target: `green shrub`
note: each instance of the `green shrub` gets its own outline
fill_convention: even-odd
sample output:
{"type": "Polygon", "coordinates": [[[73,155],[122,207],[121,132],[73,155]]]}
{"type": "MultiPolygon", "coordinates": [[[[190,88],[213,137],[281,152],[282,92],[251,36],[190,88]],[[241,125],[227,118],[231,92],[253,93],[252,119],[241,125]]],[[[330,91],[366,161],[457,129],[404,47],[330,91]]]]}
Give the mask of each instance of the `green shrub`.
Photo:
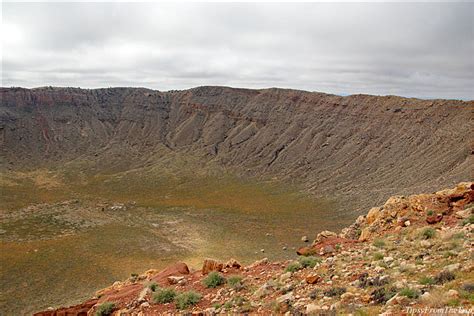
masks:
{"type": "Polygon", "coordinates": [[[298,260],[298,261],[302,267],[303,268],[308,268],[306,267],[313,268],[315,267],[317,263],[321,262],[321,259],[313,256],[309,256],[311,257],[300,257],[298,260]]]}
{"type": "Polygon", "coordinates": [[[202,281],[204,285],[208,288],[215,288],[225,283],[225,278],[219,274],[220,273],[214,271],[214,272],[209,273],[209,275],[202,281]]]}
{"type": "Polygon", "coordinates": [[[374,256],[374,260],[382,260],[384,257],[384,255],[378,252],[375,252],[373,258],[374,256]]]}
{"type": "Polygon", "coordinates": [[[427,215],[430,216],[434,215],[434,211],[433,210],[429,210],[428,212],[427,210],[427,215]]]}
{"type": "Polygon", "coordinates": [[[302,269],[302,265],[298,262],[292,262],[286,267],[285,271],[287,272],[291,272],[293,273],[297,271],[302,269]]]}
{"type": "Polygon", "coordinates": [[[425,228],[422,233],[422,237],[425,239],[429,239],[433,238],[436,234],[436,231],[432,228],[425,228]]]}
{"type": "Polygon", "coordinates": [[[156,304],[161,304],[170,303],[175,299],[176,295],[176,293],[174,289],[169,288],[167,289],[162,289],[153,294],[153,302],[156,304]]]}
{"type": "Polygon", "coordinates": [[[472,224],[474,224],[474,215],[470,215],[469,218],[468,218],[463,221],[463,225],[472,224]]]}
{"type": "Polygon", "coordinates": [[[384,248],[385,246],[386,245],[384,240],[380,239],[377,239],[373,241],[373,246],[374,246],[378,248],[384,248]]]}
{"type": "Polygon", "coordinates": [[[332,297],[339,296],[345,293],[346,292],[346,288],[340,287],[335,287],[325,291],[324,294],[325,296],[332,297]]]}
{"type": "Polygon", "coordinates": [[[430,277],[425,276],[423,277],[419,280],[419,282],[420,284],[425,285],[431,285],[435,284],[435,280],[434,279],[430,277]]]}
{"type": "Polygon", "coordinates": [[[242,277],[237,275],[233,275],[235,276],[230,276],[227,280],[227,284],[232,288],[239,290],[243,288],[243,286],[242,277]]]}
{"type": "Polygon", "coordinates": [[[189,291],[178,295],[175,299],[176,307],[179,309],[185,309],[191,306],[196,304],[200,301],[202,297],[200,294],[193,291],[189,291]]]}
{"type": "Polygon", "coordinates": [[[157,283],[155,282],[151,282],[153,283],[148,284],[148,288],[153,292],[155,292],[159,287],[157,283]]]}
{"type": "Polygon", "coordinates": [[[404,288],[398,293],[402,296],[405,296],[411,299],[415,299],[419,297],[419,295],[418,291],[415,290],[410,288],[404,288]]]}
{"type": "Polygon", "coordinates": [[[96,316],[107,316],[111,314],[115,308],[115,303],[111,302],[104,302],[98,307],[95,313],[96,316]]]}

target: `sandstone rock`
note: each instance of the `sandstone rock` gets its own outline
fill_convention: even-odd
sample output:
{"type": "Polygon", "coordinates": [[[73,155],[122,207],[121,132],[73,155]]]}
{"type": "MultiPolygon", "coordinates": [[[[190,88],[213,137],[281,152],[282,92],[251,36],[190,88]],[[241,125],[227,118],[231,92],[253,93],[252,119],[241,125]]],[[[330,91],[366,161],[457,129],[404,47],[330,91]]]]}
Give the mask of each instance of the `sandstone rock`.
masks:
{"type": "Polygon", "coordinates": [[[172,285],[177,284],[182,285],[186,283],[186,280],[184,276],[169,276],[167,279],[169,284],[172,285]]]}
{"type": "Polygon", "coordinates": [[[370,209],[366,217],[366,221],[368,225],[370,225],[376,221],[381,215],[381,212],[382,208],[380,207],[374,207],[370,209]]]}
{"type": "Polygon", "coordinates": [[[213,259],[205,259],[203,265],[202,270],[201,270],[203,275],[210,273],[208,272],[216,271],[221,272],[224,266],[224,264],[223,263],[213,259]]]}
{"type": "Polygon", "coordinates": [[[359,237],[359,241],[366,241],[370,238],[371,234],[370,230],[368,229],[370,228],[364,228],[361,232],[360,236],[359,237]]]}
{"type": "Polygon", "coordinates": [[[443,270],[449,272],[453,273],[459,271],[459,270],[461,267],[460,263],[456,263],[454,264],[450,264],[452,265],[445,266],[443,270]]]}
{"type": "Polygon", "coordinates": [[[309,242],[309,240],[307,236],[302,236],[301,241],[304,242],[309,242]]]}
{"type": "Polygon", "coordinates": [[[349,302],[353,300],[355,296],[354,293],[348,292],[341,294],[341,298],[340,296],[342,302],[349,302]]]}
{"type": "Polygon", "coordinates": [[[458,291],[454,290],[455,289],[450,289],[447,294],[448,297],[453,298],[459,298],[459,294],[458,291]]]}
{"type": "Polygon", "coordinates": [[[286,294],[281,296],[276,299],[277,304],[279,304],[287,302],[291,302],[294,298],[294,296],[292,292],[290,292],[286,294]]]}
{"type": "Polygon", "coordinates": [[[426,222],[429,224],[434,224],[438,223],[443,219],[443,215],[441,214],[437,214],[435,215],[427,216],[426,218],[426,222]]]}
{"type": "Polygon", "coordinates": [[[455,213],[455,216],[460,219],[466,219],[472,214],[472,210],[474,210],[474,208],[471,208],[469,209],[458,211],[455,213]]]}
{"type": "Polygon", "coordinates": [[[307,305],[306,306],[306,314],[311,315],[315,315],[320,313],[322,309],[321,308],[319,305],[312,303],[307,305]]]}
{"type": "Polygon", "coordinates": [[[306,283],[311,284],[315,284],[321,282],[323,280],[321,276],[314,274],[316,275],[310,275],[305,278],[306,283]]]}
{"type": "Polygon", "coordinates": [[[325,239],[332,237],[337,237],[337,234],[331,231],[326,231],[328,230],[324,231],[323,231],[318,234],[315,240],[315,242],[319,242],[325,239]]]}
{"type": "Polygon", "coordinates": [[[238,261],[232,258],[225,264],[225,267],[230,268],[235,268],[240,269],[242,266],[238,261]]]}
{"type": "Polygon", "coordinates": [[[287,273],[283,273],[282,276],[281,274],[279,279],[281,283],[282,281],[283,283],[290,279],[292,274],[291,272],[285,272],[287,273]]]}

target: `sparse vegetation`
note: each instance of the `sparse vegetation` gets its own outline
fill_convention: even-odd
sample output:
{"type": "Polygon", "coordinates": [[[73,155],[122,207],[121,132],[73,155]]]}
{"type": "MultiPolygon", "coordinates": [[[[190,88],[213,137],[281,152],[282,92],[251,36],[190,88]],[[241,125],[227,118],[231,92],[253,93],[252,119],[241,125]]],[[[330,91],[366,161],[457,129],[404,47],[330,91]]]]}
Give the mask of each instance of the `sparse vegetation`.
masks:
{"type": "Polygon", "coordinates": [[[431,216],[434,215],[434,211],[432,210],[428,210],[427,212],[427,216],[431,216]]]}
{"type": "Polygon", "coordinates": [[[435,237],[436,233],[436,232],[433,228],[429,227],[423,230],[421,236],[425,239],[431,239],[435,237]]]}
{"type": "Polygon", "coordinates": [[[384,248],[386,245],[385,241],[382,239],[375,239],[373,242],[373,246],[377,247],[378,248],[384,248]]]}
{"type": "Polygon", "coordinates": [[[376,252],[375,254],[374,252],[373,258],[374,256],[374,260],[381,260],[385,257],[384,256],[382,253],[376,252]]]}
{"type": "Polygon", "coordinates": [[[298,260],[298,261],[302,267],[303,268],[314,268],[316,265],[317,264],[321,262],[321,259],[313,256],[310,256],[306,257],[300,257],[298,260]]]}
{"type": "Polygon", "coordinates": [[[324,294],[325,296],[332,297],[339,296],[343,294],[347,291],[346,288],[342,287],[334,287],[330,289],[325,291],[324,294]]]}
{"type": "Polygon", "coordinates": [[[202,296],[198,293],[193,291],[189,291],[178,295],[175,299],[176,307],[179,309],[185,309],[197,304],[201,300],[202,296]]]}
{"type": "Polygon", "coordinates": [[[423,277],[419,280],[419,282],[420,284],[425,285],[431,285],[435,284],[435,280],[431,277],[425,276],[423,277]]]}
{"type": "Polygon", "coordinates": [[[436,284],[443,284],[447,282],[451,281],[455,279],[455,277],[454,273],[447,271],[443,271],[436,275],[434,279],[434,280],[436,284]]]}
{"type": "Polygon", "coordinates": [[[298,262],[292,262],[286,267],[285,271],[288,272],[293,272],[291,273],[297,272],[297,271],[302,269],[303,268],[301,264],[298,262]]]}
{"type": "Polygon", "coordinates": [[[155,282],[150,282],[152,283],[148,284],[148,288],[153,292],[155,292],[159,287],[157,283],[155,282]]]}
{"type": "Polygon", "coordinates": [[[163,304],[170,303],[175,299],[176,295],[176,293],[174,289],[168,288],[166,289],[161,289],[157,291],[157,292],[153,294],[153,303],[158,304],[163,304]]]}
{"type": "Polygon", "coordinates": [[[378,304],[384,304],[394,296],[395,296],[397,292],[395,288],[389,288],[381,287],[376,289],[371,293],[371,297],[374,302],[378,304]]]}
{"type": "Polygon", "coordinates": [[[115,303],[111,302],[104,302],[98,307],[95,313],[95,316],[107,316],[111,314],[115,308],[115,303]]]}
{"type": "Polygon", "coordinates": [[[241,290],[243,287],[243,280],[242,276],[234,275],[235,276],[230,276],[227,280],[227,284],[232,288],[237,290],[241,290]]]}
{"type": "Polygon", "coordinates": [[[208,288],[215,288],[225,283],[227,281],[226,280],[222,275],[217,272],[213,271],[214,272],[209,273],[209,275],[202,281],[204,285],[208,288]]]}
{"type": "Polygon", "coordinates": [[[419,297],[419,292],[417,290],[410,288],[404,288],[398,293],[402,296],[403,296],[407,297],[411,299],[415,299],[419,297]]]}

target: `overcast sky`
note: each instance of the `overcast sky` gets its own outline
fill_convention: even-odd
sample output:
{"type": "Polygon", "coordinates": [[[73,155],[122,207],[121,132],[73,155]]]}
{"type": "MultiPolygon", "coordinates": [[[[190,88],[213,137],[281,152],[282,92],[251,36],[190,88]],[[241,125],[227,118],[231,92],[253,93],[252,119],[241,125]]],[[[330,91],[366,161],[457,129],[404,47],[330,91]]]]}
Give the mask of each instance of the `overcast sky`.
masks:
{"type": "Polygon", "coordinates": [[[45,85],[82,87],[139,86],[161,90],[180,89],[203,85],[220,85],[255,88],[273,87],[292,88],[340,94],[368,93],[373,94],[391,94],[429,98],[474,99],[474,3],[364,3],[251,4],[181,3],[172,4],[134,3],[2,3],[2,86],[36,87],[45,85]]]}

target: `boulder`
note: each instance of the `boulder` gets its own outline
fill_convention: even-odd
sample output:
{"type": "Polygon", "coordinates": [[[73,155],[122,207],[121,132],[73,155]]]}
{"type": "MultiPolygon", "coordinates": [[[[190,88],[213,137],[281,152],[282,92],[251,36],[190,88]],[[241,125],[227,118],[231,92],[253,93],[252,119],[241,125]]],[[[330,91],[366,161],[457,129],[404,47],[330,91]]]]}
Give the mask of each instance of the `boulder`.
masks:
{"type": "Polygon", "coordinates": [[[364,228],[361,232],[361,233],[359,237],[359,241],[366,241],[370,238],[371,234],[371,233],[368,227],[364,228]]]}
{"type": "Polygon", "coordinates": [[[306,283],[311,284],[315,284],[322,281],[323,280],[321,276],[314,274],[316,275],[310,275],[305,278],[306,282],[306,283]]]}
{"type": "Polygon", "coordinates": [[[232,258],[225,264],[226,269],[227,268],[235,268],[240,269],[242,266],[238,261],[232,258]]]}
{"type": "Polygon", "coordinates": [[[443,219],[443,215],[441,214],[437,214],[435,215],[427,216],[426,218],[426,222],[429,224],[434,224],[438,223],[443,219]]]}
{"type": "Polygon", "coordinates": [[[316,243],[324,240],[325,239],[332,237],[337,237],[337,234],[331,231],[326,231],[328,230],[324,231],[323,231],[318,234],[315,240],[316,243]]]}
{"type": "Polygon", "coordinates": [[[203,275],[205,275],[213,271],[216,271],[220,272],[224,268],[224,264],[223,263],[213,259],[205,259],[203,265],[202,270],[201,270],[203,275]]]}

